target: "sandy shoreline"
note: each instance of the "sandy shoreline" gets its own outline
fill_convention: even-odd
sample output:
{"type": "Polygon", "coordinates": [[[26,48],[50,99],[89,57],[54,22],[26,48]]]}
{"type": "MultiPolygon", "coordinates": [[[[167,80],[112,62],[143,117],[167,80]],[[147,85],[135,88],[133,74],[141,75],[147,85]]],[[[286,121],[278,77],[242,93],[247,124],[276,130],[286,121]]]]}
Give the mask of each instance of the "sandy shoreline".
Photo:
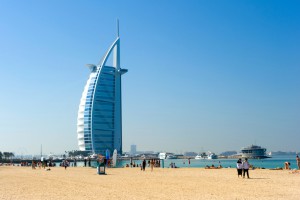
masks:
{"type": "Polygon", "coordinates": [[[281,170],[250,170],[250,175],[251,179],[246,179],[238,178],[235,169],[204,169],[194,168],[166,169],[156,168],[152,173],[148,167],[144,173],[137,168],[125,168],[107,169],[107,175],[97,175],[95,168],[86,168],[82,167],[65,169],[57,167],[47,171],[40,169],[33,170],[29,167],[6,167],[0,167],[0,199],[139,199],[137,200],[149,199],[232,199],[299,199],[300,193],[300,173],[293,174],[289,171],[281,170]]]}

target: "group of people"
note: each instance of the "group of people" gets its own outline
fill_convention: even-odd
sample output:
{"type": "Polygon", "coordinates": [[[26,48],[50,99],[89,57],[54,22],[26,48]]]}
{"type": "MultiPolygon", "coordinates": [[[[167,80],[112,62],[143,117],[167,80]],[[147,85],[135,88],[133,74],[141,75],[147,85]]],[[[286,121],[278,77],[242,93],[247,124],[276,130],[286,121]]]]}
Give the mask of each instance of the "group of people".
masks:
{"type": "Polygon", "coordinates": [[[170,164],[170,168],[178,168],[175,163],[176,162],[173,163],[172,161],[170,164]]]}
{"type": "Polygon", "coordinates": [[[222,169],[223,168],[221,164],[219,166],[215,166],[213,163],[211,166],[207,165],[206,164],[205,169],[222,169]]]}
{"type": "Polygon", "coordinates": [[[244,178],[245,178],[246,173],[247,174],[247,178],[251,178],[249,176],[249,171],[250,165],[247,158],[244,159],[246,160],[242,161],[241,157],[240,159],[238,159],[237,163],[237,167],[238,177],[240,176],[244,178]]]}
{"type": "MultiPolygon", "coordinates": [[[[289,162],[285,162],[284,165],[284,169],[290,170],[291,169],[290,165],[292,164],[289,162]]],[[[300,159],[298,155],[296,155],[296,161],[298,169],[299,171],[300,169],[300,159]]]]}
{"type": "MultiPolygon", "coordinates": [[[[38,161],[32,160],[31,165],[32,169],[36,169],[37,166],[39,169],[43,168],[45,169],[47,167],[55,167],[56,165],[55,163],[50,160],[49,161],[45,160],[38,161]]],[[[26,162],[21,162],[21,166],[29,166],[30,164],[26,162]]]]}
{"type": "MultiPolygon", "coordinates": [[[[130,167],[140,167],[141,171],[145,171],[146,166],[147,164],[145,159],[144,159],[141,164],[136,164],[135,162],[131,162],[130,165],[130,167]]],[[[152,167],[152,163],[151,166],[151,172],[153,169],[154,163],[152,167]]],[[[126,167],[129,167],[129,164],[126,164],[126,167]]]]}
{"type": "Polygon", "coordinates": [[[141,164],[137,164],[131,160],[130,164],[126,164],[125,167],[140,167],[141,171],[145,171],[145,169],[147,165],[147,163],[148,163],[148,167],[152,168],[151,169],[152,172],[155,166],[156,167],[160,167],[160,160],[154,159],[147,160],[149,161],[147,162],[146,159],[144,159],[141,164]]]}
{"type": "Polygon", "coordinates": [[[91,166],[91,158],[86,159],[85,157],[84,162],[84,167],[87,167],[87,163],[90,168],[91,166]]]}
{"type": "MultiPolygon", "coordinates": [[[[155,164],[159,164],[154,160],[156,159],[150,159],[152,160],[148,160],[148,167],[151,167],[151,171],[153,171],[153,168],[157,165],[155,164]]],[[[145,171],[146,166],[146,162],[145,158],[142,162],[142,164],[140,166],[142,171],[145,171]]]]}
{"type": "MultiPolygon", "coordinates": [[[[37,162],[33,160],[32,161],[31,165],[32,169],[36,169],[37,166],[39,169],[48,167],[48,172],[50,169],[49,167],[55,167],[56,165],[55,163],[50,160],[49,161],[45,160],[39,161],[37,162]]],[[[69,165],[70,163],[66,159],[62,161],[62,162],[58,165],[65,168],[66,169],[69,165]]],[[[27,164],[23,165],[25,164],[21,163],[21,166],[28,166],[27,164]]]]}

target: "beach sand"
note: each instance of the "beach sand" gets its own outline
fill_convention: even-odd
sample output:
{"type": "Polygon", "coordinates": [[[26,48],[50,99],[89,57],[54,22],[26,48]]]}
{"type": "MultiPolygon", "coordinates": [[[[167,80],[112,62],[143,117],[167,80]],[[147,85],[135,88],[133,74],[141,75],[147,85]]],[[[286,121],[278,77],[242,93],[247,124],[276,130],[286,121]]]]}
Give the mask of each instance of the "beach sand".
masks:
{"type": "Polygon", "coordinates": [[[240,199],[254,199],[258,200],[265,199],[271,200],[278,199],[291,199],[295,200],[300,198],[300,173],[291,174],[291,171],[262,169],[250,170],[250,179],[237,178],[236,169],[220,169],[186,168],[173,169],[167,168],[155,168],[152,173],[148,167],[144,173],[138,168],[110,168],[106,170],[107,175],[97,175],[95,168],[87,168],[81,167],[64,169],[57,167],[47,171],[40,169],[33,170],[29,167],[20,167],[2,166],[0,169],[0,199],[10,199],[14,200],[21,199],[117,199],[135,199],[139,200],[150,199],[168,199],[172,200],[181,199],[216,199],[220,200],[225,199],[231,200],[240,199]]]}

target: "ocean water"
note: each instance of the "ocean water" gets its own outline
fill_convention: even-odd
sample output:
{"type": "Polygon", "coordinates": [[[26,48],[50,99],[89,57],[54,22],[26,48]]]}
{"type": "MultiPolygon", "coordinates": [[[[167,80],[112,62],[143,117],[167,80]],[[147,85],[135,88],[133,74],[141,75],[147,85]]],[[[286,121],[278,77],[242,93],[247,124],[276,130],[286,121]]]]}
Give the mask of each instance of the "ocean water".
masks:
{"type": "MultiPolygon", "coordinates": [[[[217,166],[222,165],[222,167],[227,168],[236,168],[236,165],[237,159],[219,159],[207,160],[209,159],[200,160],[190,159],[190,164],[188,163],[188,159],[167,159],[162,162],[164,162],[164,166],[165,168],[169,168],[171,163],[175,163],[176,167],[183,168],[187,168],[191,167],[196,168],[203,168],[208,165],[209,166],[213,165],[217,167],[217,166]]],[[[285,155],[283,156],[273,156],[272,158],[264,159],[249,159],[249,163],[255,167],[270,169],[279,167],[284,168],[284,164],[285,162],[289,162],[292,164],[290,165],[291,169],[297,169],[296,159],[296,155],[285,155]]],[[[124,167],[127,165],[125,164],[130,164],[130,160],[122,160],[117,162],[117,167],[124,167]]],[[[84,166],[84,162],[78,161],[76,166],[80,167],[84,166]]],[[[132,160],[138,165],[142,163],[142,160],[132,160]]],[[[98,166],[97,165],[96,161],[92,161],[91,164],[94,167],[98,166]]],[[[56,166],[59,166],[59,163],[56,163],[56,166]]],[[[71,161],[70,165],[74,164],[71,161]]]]}
{"type": "MultiPolygon", "coordinates": [[[[164,161],[164,167],[167,168],[169,167],[171,163],[175,163],[176,166],[182,168],[186,168],[190,167],[197,168],[203,168],[207,165],[210,166],[212,165],[217,166],[222,165],[222,167],[229,168],[236,168],[236,165],[237,159],[219,159],[207,160],[209,159],[200,160],[190,159],[190,164],[189,164],[187,159],[167,159],[165,160],[164,161]]],[[[290,167],[293,169],[297,169],[296,159],[296,155],[286,155],[282,156],[273,156],[272,158],[264,159],[248,159],[249,163],[255,167],[257,167],[269,169],[280,167],[284,168],[284,164],[285,162],[289,162],[291,163],[290,167]]],[[[118,167],[124,167],[125,165],[130,163],[130,161],[128,160],[125,160],[118,162],[118,167]]],[[[133,161],[137,164],[141,164],[143,160],[135,160],[133,161]]]]}

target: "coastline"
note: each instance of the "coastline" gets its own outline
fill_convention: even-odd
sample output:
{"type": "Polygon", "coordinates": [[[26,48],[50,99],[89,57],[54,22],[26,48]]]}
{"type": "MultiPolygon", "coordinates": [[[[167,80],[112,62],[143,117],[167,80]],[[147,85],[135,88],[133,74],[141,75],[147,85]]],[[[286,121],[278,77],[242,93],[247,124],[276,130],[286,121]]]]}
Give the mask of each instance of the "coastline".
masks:
{"type": "MultiPolygon", "coordinates": [[[[188,159],[165,159],[164,162],[164,167],[167,168],[169,167],[171,162],[175,163],[177,167],[182,168],[204,168],[208,165],[209,166],[213,165],[218,167],[220,164],[225,168],[235,168],[237,159],[201,159],[203,160],[190,159],[190,165],[188,159]]],[[[251,165],[257,168],[267,169],[284,168],[284,162],[290,162],[292,170],[297,168],[295,156],[293,155],[285,155],[283,156],[275,156],[271,158],[267,159],[249,159],[251,165]]],[[[31,165],[32,159],[24,160],[8,160],[0,162],[0,167],[2,163],[3,164],[8,164],[12,162],[16,165],[22,162],[26,162],[31,165]]],[[[123,168],[126,164],[130,164],[130,159],[123,159],[118,161],[118,167],[123,168]]],[[[133,158],[133,162],[138,163],[136,164],[141,164],[143,159],[133,158]]],[[[77,160],[77,166],[82,167],[84,164],[83,160],[77,160]]],[[[57,167],[58,167],[62,160],[53,160],[57,167]]],[[[68,159],[71,167],[73,164],[73,159],[68,159]]],[[[96,160],[92,160],[92,166],[96,166],[96,160]]],[[[37,162],[39,160],[34,160],[37,162]]]]}
{"type": "Polygon", "coordinates": [[[33,170],[29,167],[0,166],[0,199],[81,199],[85,198],[90,199],[169,199],[252,199],[297,199],[300,194],[298,187],[300,184],[300,172],[292,174],[290,170],[261,170],[263,169],[250,170],[250,179],[237,178],[236,169],[218,169],[186,168],[173,169],[167,168],[155,168],[153,172],[147,167],[144,173],[138,168],[106,168],[107,175],[98,175],[95,168],[75,167],[70,167],[65,170],[61,167],[51,168],[51,172],[40,169],[33,170]]]}

